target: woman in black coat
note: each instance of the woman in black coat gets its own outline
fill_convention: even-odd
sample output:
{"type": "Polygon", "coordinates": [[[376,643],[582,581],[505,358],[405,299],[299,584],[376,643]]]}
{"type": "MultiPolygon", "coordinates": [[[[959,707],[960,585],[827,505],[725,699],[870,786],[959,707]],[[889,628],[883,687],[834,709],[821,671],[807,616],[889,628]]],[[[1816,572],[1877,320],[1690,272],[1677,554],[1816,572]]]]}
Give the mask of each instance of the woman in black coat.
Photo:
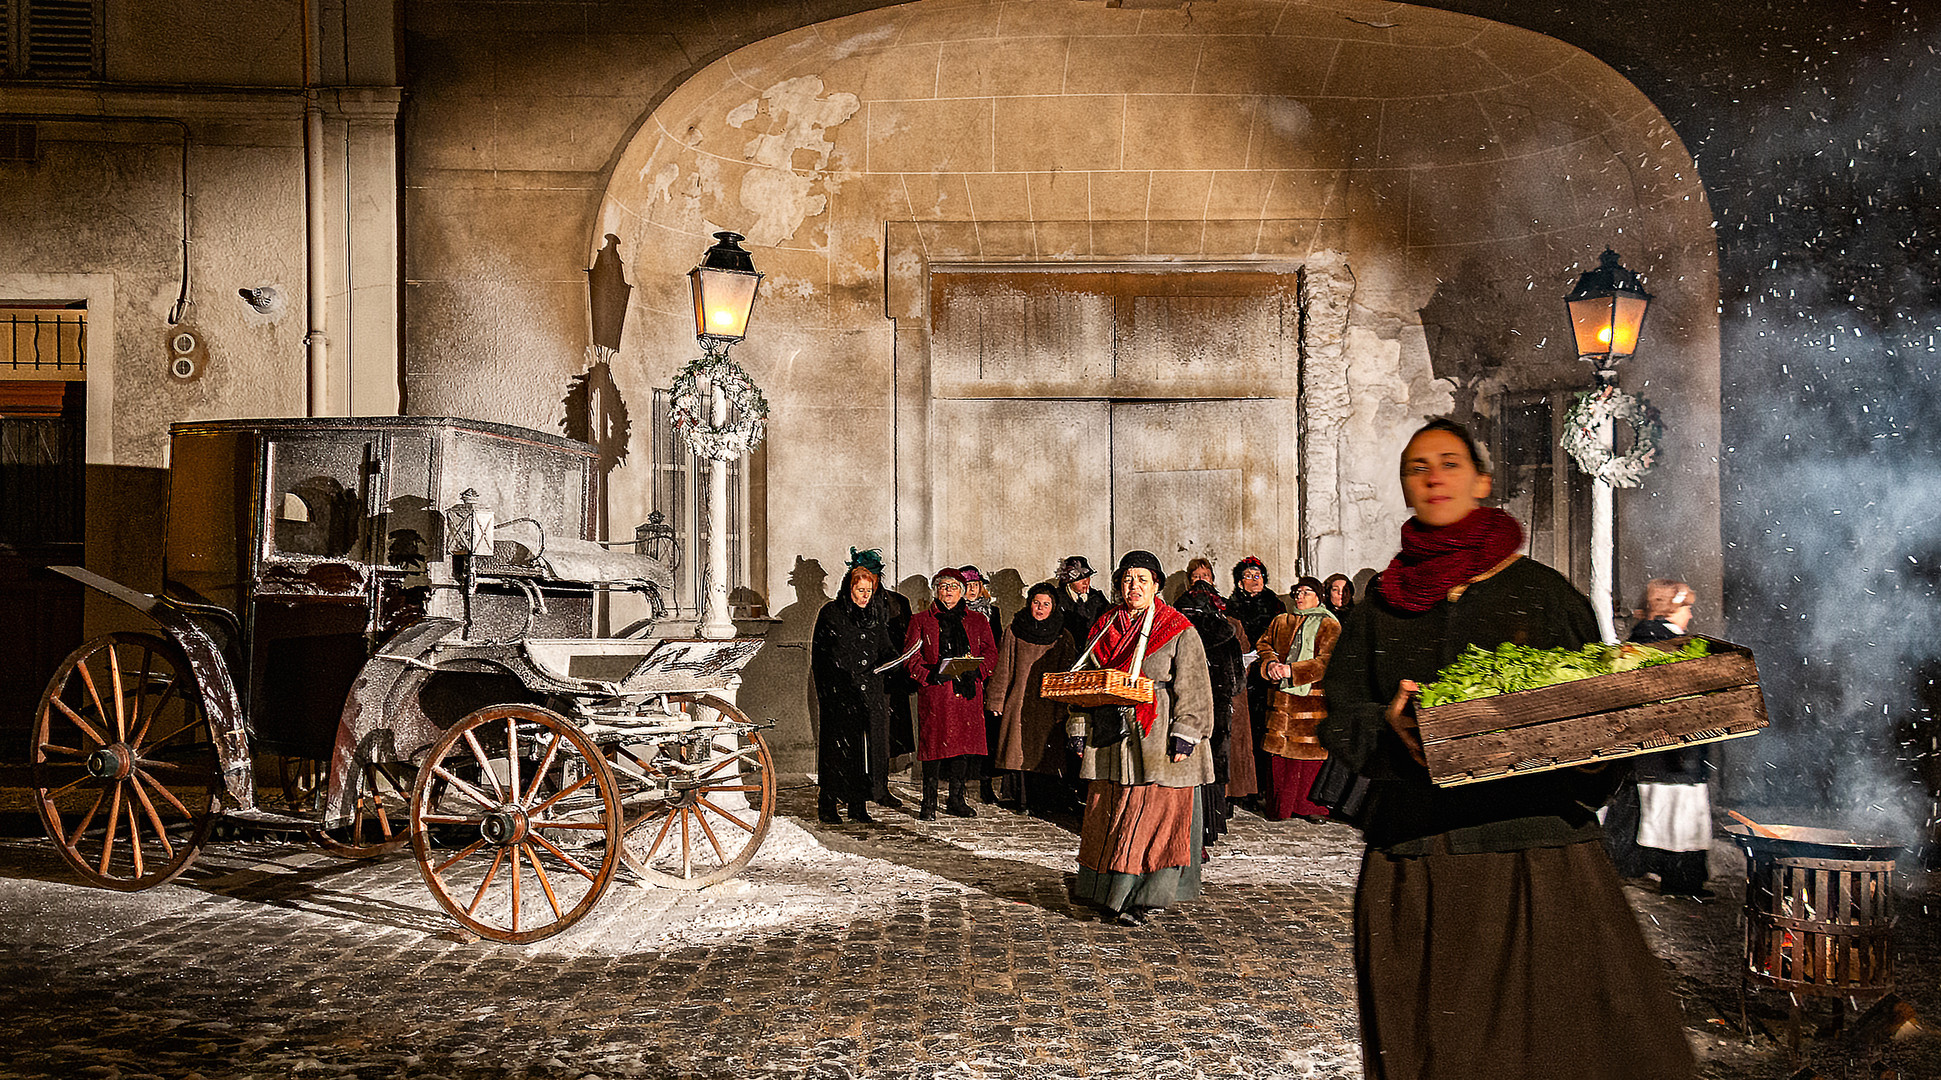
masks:
{"type": "Polygon", "coordinates": [[[825,824],[841,824],[840,807],[847,806],[852,822],[872,823],[866,802],[887,787],[889,701],[886,676],[873,670],[898,655],[887,630],[887,608],[873,601],[878,585],[877,574],[862,566],[853,566],[844,578],[838,596],[819,611],[811,647],[811,666],[820,714],[818,750],[819,783],[818,818],[825,824]]]}
{"type": "Polygon", "coordinates": [[[1650,952],[1603,847],[1595,811],[1614,787],[1609,767],[1533,773],[1447,788],[1431,783],[1410,696],[1471,644],[1487,650],[1512,641],[1535,648],[1577,648],[1599,636],[1590,603],[1559,573],[1519,554],[1524,531],[1507,513],[1479,505],[1490,492],[1490,473],[1466,428],[1438,419],[1417,432],[1402,453],[1402,488],[1414,516],[1403,526],[1401,551],[1350,613],[1323,680],[1330,708],[1319,739],[1341,764],[1371,781],[1360,822],[1366,844],[1353,912],[1364,1075],[1387,1080],[1691,1080],[1697,1070],[1663,966],[1650,952]]]}
{"type": "MultiPolygon", "coordinates": [[[[1227,601],[1227,614],[1240,622],[1248,641],[1257,645],[1275,618],[1286,612],[1285,604],[1270,587],[1266,568],[1259,559],[1249,555],[1231,569],[1235,587],[1227,601]]],[[[1267,735],[1267,711],[1275,696],[1275,684],[1263,680],[1257,660],[1246,673],[1251,743],[1254,749],[1256,781],[1260,807],[1274,806],[1272,756],[1263,749],[1267,735]]]]}

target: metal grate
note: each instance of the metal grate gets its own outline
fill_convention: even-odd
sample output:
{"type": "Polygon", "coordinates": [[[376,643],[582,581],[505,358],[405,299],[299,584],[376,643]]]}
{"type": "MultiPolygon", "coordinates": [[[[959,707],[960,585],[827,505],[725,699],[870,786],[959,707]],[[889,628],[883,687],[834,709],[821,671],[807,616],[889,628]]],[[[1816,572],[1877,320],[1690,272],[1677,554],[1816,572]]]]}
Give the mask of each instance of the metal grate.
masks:
{"type": "Polygon", "coordinates": [[[86,370],[86,333],[85,312],[77,310],[0,310],[0,378],[83,378],[86,370]]]}
{"type": "MultiPolygon", "coordinates": [[[[666,389],[653,390],[653,432],[652,509],[661,512],[673,531],[681,554],[676,569],[675,606],[698,612],[704,603],[709,521],[704,508],[708,475],[705,463],[689,452],[684,440],[671,422],[672,392],[666,389]]],[[[729,496],[726,521],[730,593],[744,584],[743,523],[744,461],[730,462],[728,483],[729,496]]]]}
{"type": "Polygon", "coordinates": [[[0,123],[0,163],[32,163],[38,160],[37,126],[32,123],[0,123]]]}
{"type": "Polygon", "coordinates": [[[24,38],[20,52],[25,73],[30,76],[60,78],[91,78],[100,75],[100,13],[97,0],[22,0],[20,5],[24,26],[12,29],[24,38]]]}

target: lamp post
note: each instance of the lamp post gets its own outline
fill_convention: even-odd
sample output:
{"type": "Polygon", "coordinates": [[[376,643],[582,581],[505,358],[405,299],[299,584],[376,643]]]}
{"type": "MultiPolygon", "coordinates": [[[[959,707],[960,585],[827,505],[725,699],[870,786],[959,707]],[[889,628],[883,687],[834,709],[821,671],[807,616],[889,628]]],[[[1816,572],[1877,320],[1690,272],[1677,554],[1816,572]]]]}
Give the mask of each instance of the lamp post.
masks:
{"type": "Polygon", "coordinates": [[[676,383],[676,407],[686,421],[676,420],[693,452],[709,461],[708,498],[704,510],[708,539],[707,578],[699,636],[718,641],[736,636],[729,610],[727,535],[729,463],[752,448],[760,439],[767,406],[750,378],[728,358],[728,347],[744,338],[761,277],[746,250],[738,246],[743,237],[727,231],[714,233],[717,241],[689,274],[697,336],[705,355],[689,363],[676,383]]]}
{"type": "MultiPolygon", "coordinates": [[[[1599,267],[1582,274],[1566,301],[1580,359],[1591,361],[1597,388],[1616,391],[1618,362],[1635,351],[1643,321],[1651,300],[1635,273],[1623,267],[1617,254],[1608,248],[1601,254],[1599,267]]],[[[1592,557],[1591,599],[1603,638],[1615,642],[1613,583],[1614,543],[1614,493],[1612,481],[1600,472],[1593,472],[1592,557]]],[[[1606,413],[1598,421],[1597,441],[1607,462],[1614,454],[1614,420],[1606,413]]]]}

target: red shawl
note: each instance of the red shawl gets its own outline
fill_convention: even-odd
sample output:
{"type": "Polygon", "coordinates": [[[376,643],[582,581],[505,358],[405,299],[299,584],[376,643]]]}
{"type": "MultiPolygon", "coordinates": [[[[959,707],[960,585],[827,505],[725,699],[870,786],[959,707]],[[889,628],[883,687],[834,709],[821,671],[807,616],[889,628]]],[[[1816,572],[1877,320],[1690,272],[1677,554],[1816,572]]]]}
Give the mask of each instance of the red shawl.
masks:
{"type": "Polygon", "coordinates": [[[1483,507],[1473,511],[1459,521],[1439,528],[1426,526],[1413,517],[1402,526],[1402,549],[1376,580],[1376,588],[1387,603],[1407,611],[1423,612],[1445,598],[1451,589],[1488,570],[1516,552],[1524,538],[1523,529],[1515,519],[1500,509],[1483,507]]]}
{"type": "MultiPolygon", "coordinates": [[[[1133,661],[1138,652],[1139,630],[1144,621],[1144,612],[1132,613],[1121,605],[1111,609],[1093,626],[1092,635],[1100,637],[1092,655],[1099,665],[1131,673],[1133,661]]],[[[1192,624],[1186,616],[1155,596],[1153,603],[1154,619],[1145,650],[1147,654],[1164,646],[1184,631],[1192,628],[1192,624]]],[[[1150,735],[1156,712],[1156,703],[1143,703],[1136,706],[1136,716],[1145,735],[1150,735]]]]}

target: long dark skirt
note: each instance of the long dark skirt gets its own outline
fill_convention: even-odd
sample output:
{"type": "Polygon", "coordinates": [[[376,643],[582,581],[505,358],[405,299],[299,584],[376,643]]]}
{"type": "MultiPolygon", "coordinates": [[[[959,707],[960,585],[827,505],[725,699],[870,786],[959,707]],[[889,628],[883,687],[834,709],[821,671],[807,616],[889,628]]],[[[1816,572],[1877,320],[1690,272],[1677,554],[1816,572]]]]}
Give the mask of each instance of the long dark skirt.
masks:
{"type": "Polygon", "coordinates": [[[1663,964],[1650,953],[1600,841],[1512,852],[1391,857],[1370,849],[1365,855],[1355,903],[1356,962],[1365,1077],[1393,1080],[1689,1080],[1696,1070],[1663,964]]]}
{"type": "Polygon", "coordinates": [[[1088,790],[1080,838],[1079,865],[1074,897],[1115,913],[1134,908],[1159,908],[1200,896],[1203,822],[1198,787],[1172,788],[1151,784],[1126,786],[1095,779],[1088,790]]]}

